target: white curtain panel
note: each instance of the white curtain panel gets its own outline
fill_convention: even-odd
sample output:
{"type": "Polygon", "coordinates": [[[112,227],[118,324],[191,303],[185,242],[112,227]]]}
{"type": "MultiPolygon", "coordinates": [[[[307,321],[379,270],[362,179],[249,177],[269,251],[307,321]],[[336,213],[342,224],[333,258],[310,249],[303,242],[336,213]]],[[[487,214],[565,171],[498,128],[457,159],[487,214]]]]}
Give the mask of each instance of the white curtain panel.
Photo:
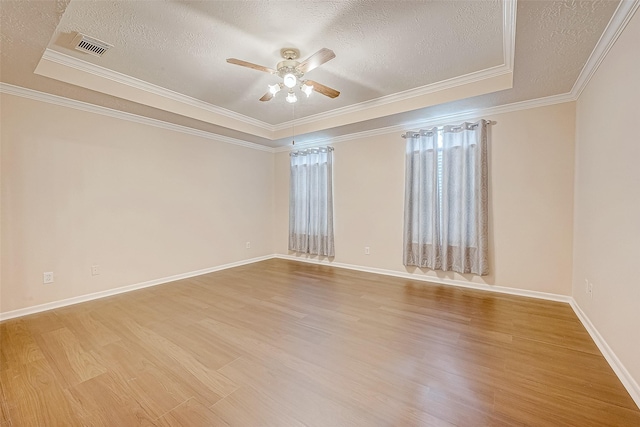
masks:
{"type": "Polygon", "coordinates": [[[445,126],[439,135],[435,128],[417,133],[407,134],[405,209],[404,264],[447,271],[488,275],[488,167],[487,130],[488,122],[482,120],[476,123],[464,123],[458,126],[445,126]]]}
{"type": "Polygon", "coordinates": [[[291,169],[290,173],[289,224],[289,250],[304,253],[326,256],[334,256],[333,204],[332,181],[333,147],[322,147],[292,152],[290,156],[291,169]]]}
{"type": "Polygon", "coordinates": [[[435,128],[406,135],[405,197],[404,226],[404,264],[408,266],[418,266],[433,269],[441,269],[439,206],[438,151],[438,130],[435,128]]]}

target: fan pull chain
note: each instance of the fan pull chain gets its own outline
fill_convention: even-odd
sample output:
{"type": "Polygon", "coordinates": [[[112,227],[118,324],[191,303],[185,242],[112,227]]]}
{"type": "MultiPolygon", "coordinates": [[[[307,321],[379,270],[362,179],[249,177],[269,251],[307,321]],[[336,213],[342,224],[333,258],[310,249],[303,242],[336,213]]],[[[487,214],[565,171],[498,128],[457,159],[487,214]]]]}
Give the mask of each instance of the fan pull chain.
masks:
{"type": "Polygon", "coordinates": [[[295,145],[295,104],[296,103],[292,104],[292,145],[295,145]]]}

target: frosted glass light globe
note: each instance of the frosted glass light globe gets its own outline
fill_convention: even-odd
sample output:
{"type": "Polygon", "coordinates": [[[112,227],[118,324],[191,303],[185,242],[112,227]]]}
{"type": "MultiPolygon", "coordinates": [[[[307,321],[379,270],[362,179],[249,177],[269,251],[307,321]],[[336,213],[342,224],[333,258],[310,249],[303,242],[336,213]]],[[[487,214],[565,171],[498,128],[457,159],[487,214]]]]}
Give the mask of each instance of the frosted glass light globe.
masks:
{"type": "Polygon", "coordinates": [[[296,84],[297,80],[296,76],[290,73],[287,73],[283,78],[284,85],[289,88],[293,88],[296,84]]]}
{"type": "Polygon", "coordinates": [[[297,101],[297,97],[294,92],[289,92],[286,98],[286,101],[290,103],[294,103],[297,101]]]}

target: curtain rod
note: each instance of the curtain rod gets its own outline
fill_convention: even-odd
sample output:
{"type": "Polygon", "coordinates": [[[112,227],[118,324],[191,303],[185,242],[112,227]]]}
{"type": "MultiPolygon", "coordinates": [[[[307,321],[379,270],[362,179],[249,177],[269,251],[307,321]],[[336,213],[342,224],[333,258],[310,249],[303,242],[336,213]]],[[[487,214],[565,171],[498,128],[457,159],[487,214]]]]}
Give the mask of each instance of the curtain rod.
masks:
{"type": "Polygon", "coordinates": [[[326,146],[322,147],[314,147],[303,149],[292,151],[288,154],[291,156],[297,156],[301,155],[314,154],[322,152],[327,152],[334,151],[334,148],[331,146],[326,146]]]}
{"type": "MultiPolygon", "coordinates": [[[[445,126],[450,126],[457,127],[463,125],[461,124],[459,125],[444,125],[427,127],[425,130],[431,130],[435,128],[440,131],[441,130],[443,130],[445,126]]],[[[497,124],[497,121],[494,121],[486,119],[481,119],[477,121],[483,120],[489,125],[493,125],[497,124]]],[[[406,138],[408,132],[401,135],[402,138],[406,138]]],[[[419,131],[415,131],[417,132],[412,132],[415,133],[419,133],[419,131]]],[[[466,123],[468,122],[463,122],[466,123]]]]}

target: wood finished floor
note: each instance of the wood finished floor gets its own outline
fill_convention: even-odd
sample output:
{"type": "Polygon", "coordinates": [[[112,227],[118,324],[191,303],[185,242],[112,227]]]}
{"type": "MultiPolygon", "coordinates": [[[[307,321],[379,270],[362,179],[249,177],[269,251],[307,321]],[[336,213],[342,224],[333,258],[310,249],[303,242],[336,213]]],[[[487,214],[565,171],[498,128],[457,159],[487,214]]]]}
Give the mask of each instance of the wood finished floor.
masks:
{"type": "Polygon", "coordinates": [[[640,412],[568,305],[423,283],[408,280],[280,260],[271,260],[0,323],[0,426],[329,426],[517,426],[521,425],[640,426],[640,412]]]}

